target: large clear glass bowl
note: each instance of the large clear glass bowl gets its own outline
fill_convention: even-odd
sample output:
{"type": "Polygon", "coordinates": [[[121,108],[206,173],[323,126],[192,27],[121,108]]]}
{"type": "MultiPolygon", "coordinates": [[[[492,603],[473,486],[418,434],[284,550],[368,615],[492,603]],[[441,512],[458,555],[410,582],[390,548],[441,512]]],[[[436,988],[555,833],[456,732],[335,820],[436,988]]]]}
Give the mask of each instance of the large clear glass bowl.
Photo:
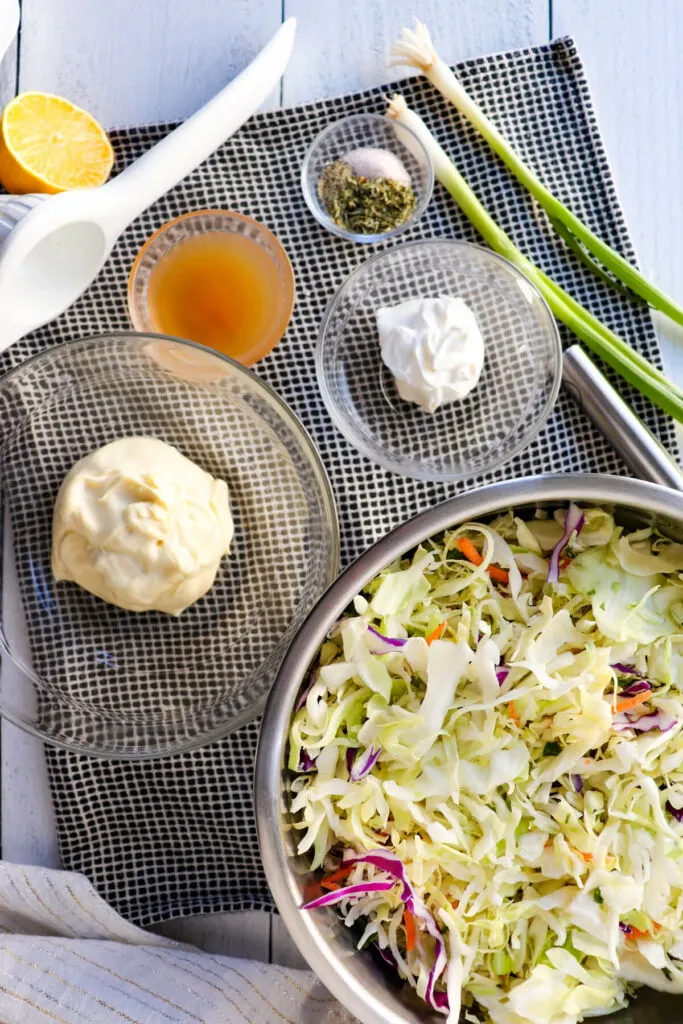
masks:
{"type": "Polygon", "coordinates": [[[492,471],[526,447],[539,431],[553,408],[561,381],[561,346],[556,323],[544,299],[530,281],[506,260],[483,247],[465,242],[442,239],[409,243],[384,251],[366,262],[348,277],[328,306],[320,328],[317,351],[318,382],[325,404],[336,426],[359,451],[390,471],[419,479],[447,481],[472,478],[492,471]],[[477,386],[463,400],[443,405],[433,415],[399,397],[392,375],[381,359],[376,320],[376,309],[411,299],[443,295],[463,298],[474,313],[485,344],[485,363],[477,386]]]}
{"type": "Polygon", "coordinates": [[[52,743],[84,753],[118,758],[146,758],[186,750],[218,737],[254,717],[262,707],[281,657],[310,608],[334,577],[338,567],[338,531],[333,498],[326,474],[308,435],[283,401],[251,372],[211,350],[163,336],[122,332],[56,346],[24,364],[0,380],[0,490],[3,518],[0,709],[7,718],[52,743]],[[150,435],[173,445],[229,487],[236,537],[209,593],[177,618],[157,612],[130,613],[103,602],[71,582],[55,583],[51,573],[51,520],[56,495],[66,473],[77,460],[106,443],[127,435],[150,435]]]}

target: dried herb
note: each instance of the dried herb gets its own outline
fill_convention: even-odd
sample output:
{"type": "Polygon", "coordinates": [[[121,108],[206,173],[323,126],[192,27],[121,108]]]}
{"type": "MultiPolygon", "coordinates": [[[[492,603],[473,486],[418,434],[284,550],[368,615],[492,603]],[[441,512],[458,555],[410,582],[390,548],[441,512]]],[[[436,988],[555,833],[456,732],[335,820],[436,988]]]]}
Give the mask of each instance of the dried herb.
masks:
{"type": "Polygon", "coordinates": [[[318,183],[318,195],[333,222],[349,231],[360,234],[380,234],[385,233],[403,224],[415,210],[416,198],[413,189],[390,178],[368,178],[355,175],[349,165],[341,159],[325,168],[318,183]]]}

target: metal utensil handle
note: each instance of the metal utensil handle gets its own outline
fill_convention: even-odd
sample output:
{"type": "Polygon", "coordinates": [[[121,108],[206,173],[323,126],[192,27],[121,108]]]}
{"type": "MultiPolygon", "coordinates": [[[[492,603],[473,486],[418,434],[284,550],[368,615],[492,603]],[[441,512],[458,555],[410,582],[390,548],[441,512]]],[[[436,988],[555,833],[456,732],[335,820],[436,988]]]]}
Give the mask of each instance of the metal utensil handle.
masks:
{"type": "Polygon", "coordinates": [[[578,345],[574,345],[565,351],[563,359],[563,383],[594,424],[611,443],[624,461],[637,477],[658,484],[683,491],[683,473],[674,460],[616,392],[593,362],[578,345]]]}

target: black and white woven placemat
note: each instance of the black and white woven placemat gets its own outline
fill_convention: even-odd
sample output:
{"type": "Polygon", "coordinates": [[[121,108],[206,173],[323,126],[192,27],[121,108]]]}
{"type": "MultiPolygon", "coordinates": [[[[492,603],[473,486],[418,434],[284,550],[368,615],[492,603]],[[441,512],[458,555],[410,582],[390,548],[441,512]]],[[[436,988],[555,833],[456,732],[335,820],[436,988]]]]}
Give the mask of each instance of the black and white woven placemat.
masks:
{"type": "MultiPolygon", "coordinates": [[[[287,401],[311,433],[327,467],[336,495],[341,525],[342,560],[345,565],[391,527],[448,496],[494,480],[546,471],[625,472],[615,455],[568,398],[561,394],[555,413],[534,443],[518,457],[491,476],[450,486],[417,482],[389,474],[358,455],[332,426],[315,384],[314,352],[317,330],[326,302],[339,283],[370,254],[330,236],[309,215],[300,192],[299,175],[304,150],[320,128],[347,114],[385,110],[383,89],[256,116],[202,166],[140,218],[122,237],[104,271],[83,298],[58,320],[15,344],[0,360],[2,371],[52,344],[128,325],[125,287],[131,262],[143,241],[162,222],[185,211],[203,207],[227,207],[255,217],[273,229],[291,256],[297,280],[297,308],[284,341],[256,369],[287,401]]],[[[193,752],[156,762],[130,763],[99,761],[50,748],[47,753],[63,866],[86,874],[110,904],[135,923],[147,924],[189,913],[273,906],[259,858],[250,788],[258,726],[255,722],[222,741],[193,752]]],[[[572,40],[564,39],[545,46],[468,61],[457,68],[465,85],[552,190],[602,236],[631,259],[635,258],[610,174],[579,56],[572,40]]],[[[648,312],[611,293],[554,238],[540,212],[478,136],[424,82],[412,78],[396,87],[425,118],[490,212],[534,261],[658,366],[661,358],[648,312]]],[[[404,238],[447,237],[477,241],[476,233],[439,186],[424,219],[404,238]]],[[[116,130],[113,135],[119,170],[166,134],[171,125],[116,130]]],[[[674,444],[672,426],[639,396],[621,391],[666,446],[674,444]]]]}

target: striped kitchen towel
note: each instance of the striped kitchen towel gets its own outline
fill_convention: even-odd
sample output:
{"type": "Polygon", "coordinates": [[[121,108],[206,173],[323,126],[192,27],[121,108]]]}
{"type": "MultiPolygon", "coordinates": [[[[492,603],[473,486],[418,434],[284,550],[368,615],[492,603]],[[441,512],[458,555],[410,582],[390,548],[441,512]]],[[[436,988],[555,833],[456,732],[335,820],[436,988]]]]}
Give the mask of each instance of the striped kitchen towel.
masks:
{"type": "Polygon", "coordinates": [[[288,1024],[353,1024],[353,1020],[309,972],[211,954],[141,929],[125,921],[97,894],[89,881],[80,874],[0,862],[0,1020],[5,1024],[122,1024],[288,1024]]]}

